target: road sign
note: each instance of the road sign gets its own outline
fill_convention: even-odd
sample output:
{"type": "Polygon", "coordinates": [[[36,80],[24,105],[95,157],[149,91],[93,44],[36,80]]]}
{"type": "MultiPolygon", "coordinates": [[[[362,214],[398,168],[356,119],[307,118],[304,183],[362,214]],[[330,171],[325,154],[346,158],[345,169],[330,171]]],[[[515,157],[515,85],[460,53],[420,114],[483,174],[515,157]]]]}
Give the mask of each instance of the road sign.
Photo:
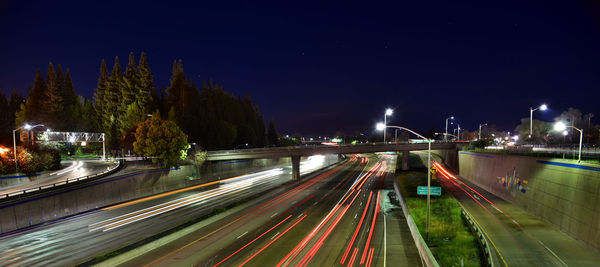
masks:
{"type": "MultiPolygon", "coordinates": [[[[435,195],[440,196],[441,194],[441,187],[430,187],[430,195],[435,195]]],[[[418,186],[417,194],[420,195],[427,195],[427,186],[418,186]]]]}
{"type": "Polygon", "coordinates": [[[436,175],[438,171],[436,167],[434,166],[435,167],[431,167],[430,171],[432,175],[436,175]]]}

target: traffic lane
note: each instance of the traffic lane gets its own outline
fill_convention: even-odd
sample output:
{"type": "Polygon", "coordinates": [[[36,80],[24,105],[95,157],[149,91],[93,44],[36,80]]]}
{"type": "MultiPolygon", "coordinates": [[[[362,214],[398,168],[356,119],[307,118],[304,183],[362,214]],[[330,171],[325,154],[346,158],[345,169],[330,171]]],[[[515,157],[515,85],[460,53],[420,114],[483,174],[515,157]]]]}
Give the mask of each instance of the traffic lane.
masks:
{"type": "Polygon", "coordinates": [[[450,180],[442,179],[447,184],[454,185],[453,194],[460,196],[461,203],[468,204],[468,211],[475,213],[476,219],[480,222],[496,244],[507,263],[526,264],[539,264],[570,265],[579,266],[594,265],[600,261],[600,256],[583,244],[526,211],[460,178],[460,188],[450,180]]]}
{"type": "Polygon", "coordinates": [[[59,170],[45,173],[39,176],[29,177],[30,181],[9,186],[4,186],[0,191],[0,195],[13,193],[36,188],[66,181],[68,179],[83,177],[100,173],[117,164],[115,163],[98,160],[82,160],[80,161],[62,161],[67,166],[59,170]]]}
{"type": "MultiPolygon", "coordinates": [[[[393,208],[387,195],[392,191],[384,189],[385,180],[394,178],[389,172],[394,169],[392,161],[385,161],[390,163],[391,169],[384,166],[377,176],[370,177],[359,197],[344,216],[339,226],[334,229],[330,239],[325,242],[321,249],[310,262],[310,264],[321,265],[356,265],[363,264],[367,266],[392,262],[396,265],[403,262],[408,266],[414,266],[418,264],[419,256],[410,234],[406,235],[408,228],[404,232],[404,236],[400,228],[402,223],[399,211],[393,208]],[[397,250],[390,250],[387,240],[393,241],[391,243],[397,250]],[[392,218],[392,224],[388,225],[388,217],[392,218]]],[[[407,226],[405,220],[403,224],[407,226]]]]}
{"type": "MultiPolygon", "coordinates": [[[[119,216],[129,212],[182,197],[184,195],[173,195],[163,198],[155,199],[115,210],[107,210],[88,213],[81,216],[68,218],[51,224],[15,234],[2,238],[0,244],[0,261],[13,260],[22,263],[50,263],[75,264],[100,254],[110,252],[121,247],[125,244],[140,240],[177,225],[187,220],[212,211],[213,205],[207,204],[201,206],[197,204],[183,208],[171,213],[162,214],[149,220],[136,223],[136,227],[129,226],[120,228],[116,231],[103,232],[99,231],[90,232],[88,226],[97,222],[119,216]],[[161,218],[170,218],[157,223],[153,223],[161,218]],[[70,253],[61,253],[68,250],[70,253]]],[[[251,191],[235,194],[233,201],[246,197],[253,193],[260,192],[290,180],[288,175],[282,173],[282,177],[251,191]]],[[[194,192],[185,192],[187,197],[194,192]]],[[[202,192],[206,190],[198,190],[202,192]]]]}
{"type": "MultiPolygon", "coordinates": [[[[318,256],[320,252],[323,248],[323,244],[331,238],[331,233],[338,227],[340,222],[347,214],[350,209],[360,196],[363,186],[370,176],[374,175],[382,163],[378,162],[371,167],[368,172],[358,177],[353,184],[345,193],[340,200],[336,201],[336,203],[322,220],[314,225],[314,229],[299,242],[280,262],[283,266],[296,265],[303,265],[311,263],[315,256],[318,256]]],[[[335,259],[337,255],[332,253],[329,257],[335,259]]]]}
{"type": "MultiPolygon", "coordinates": [[[[346,169],[331,175],[328,179],[324,179],[301,191],[293,197],[288,198],[289,191],[274,198],[275,194],[269,197],[270,201],[275,200],[281,196],[287,200],[284,205],[280,202],[275,206],[263,212],[261,216],[250,216],[240,223],[229,225],[230,218],[221,221],[205,230],[198,231],[182,240],[176,245],[172,245],[170,249],[163,249],[161,253],[152,252],[152,256],[159,255],[160,261],[151,261],[154,266],[198,264],[203,265],[211,265],[219,262],[227,258],[223,265],[230,265],[236,262],[242,261],[248,252],[276,238],[268,234],[252,242],[252,240],[286,218],[288,219],[273,230],[273,234],[282,233],[281,228],[293,225],[303,218],[297,216],[307,213],[306,208],[310,209],[314,202],[323,197],[327,197],[331,190],[320,188],[331,188],[331,183],[337,183],[337,177],[343,176],[347,177],[351,175],[351,170],[346,169]],[[207,236],[207,232],[215,228],[220,230],[207,236]],[[223,229],[220,225],[225,225],[228,227],[223,229]],[[245,245],[246,247],[240,251],[236,252],[245,245]],[[183,246],[186,250],[179,250],[183,246]],[[177,251],[175,254],[169,251],[177,251]]],[[[139,260],[128,265],[141,265],[139,260]]],[[[230,217],[240,217],[236,214],[230,217]]],[[[279,237],[286,237],[287,233],[279,237]]]]}

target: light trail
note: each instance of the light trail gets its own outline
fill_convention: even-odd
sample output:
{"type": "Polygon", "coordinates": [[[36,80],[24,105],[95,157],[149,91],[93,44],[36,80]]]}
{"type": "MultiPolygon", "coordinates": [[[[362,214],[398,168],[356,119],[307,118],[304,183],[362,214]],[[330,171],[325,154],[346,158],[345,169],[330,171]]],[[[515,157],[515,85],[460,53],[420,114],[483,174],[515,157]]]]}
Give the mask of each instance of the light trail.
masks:
{"type": "Polygon", "coordinates": [[[89,225],[91,231],[98,230],[104,228],[104,231],[111,230],[128,224],[155,216],[181,207],[186,206],[205,200],[242,189],[263,184],[271,180],[276,176],[284,172],[280,169],[276,171],[269,171],[268,173],[244,180],[232,182],[215,189],[213,189],[186,197],[171,201],[133,212],[132,212],[93,224],[89,225]]]}
{"type": "Polygon", "coordinates": [[[294,224],[289,227],[283,232],[281,234],[277,235],[277,237],[271,241],[266,245],[247,259],[242,263],[238,266],[242,266],[244,265],[252,259],[259,254],[276,241],[299,223],[305,218],[307,217],[307,214],[302,214],[302,215],[294,224]]]}
{"type": "Polygon", "coordinates": [[[236,254],[250,245],[254,242],[274,229],[283,223],[287,220],[293,216],[291,214],[283,220],[278,223],[277,224],[266,231],[262,233],[262,234],[255,238],[251,241],[233,253],[213,266],[214,267],[218,266],[232,257],[236,254]]]}
{"type": "Polygon", "coordinates": [[[378,213],[379,211],[380,191],[378,191],[375,205],[375,209],[371,226],[367,240],[365,247],[360,263],[363,264],[365,260],[366,255],[368,251],[372,237],[374,230],[378,213]]]}
{"type": "Polygon", "coordinates": [[[372,196],[373,192],[371,191],[369,195],[368,200],[365,206],[363,213],[354,233],[349,244],[348,245],[346,250],[340,262],[342,264],[344,264],[346,259],[350,252],[355,239],[360,231],[362,225],[365,217],[369,208],[369,206],[372,196]]]}

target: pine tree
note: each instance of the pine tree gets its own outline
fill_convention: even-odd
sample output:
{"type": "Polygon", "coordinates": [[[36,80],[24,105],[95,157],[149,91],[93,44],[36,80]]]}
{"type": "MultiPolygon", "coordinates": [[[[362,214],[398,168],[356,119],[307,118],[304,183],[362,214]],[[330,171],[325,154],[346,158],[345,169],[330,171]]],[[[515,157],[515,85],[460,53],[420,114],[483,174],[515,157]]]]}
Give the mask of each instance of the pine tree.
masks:
{"type": "Polygon", "coordinates": [[[115,57],[114,65],[110,75],[107,81],[107,85],[104,99],[105,103],[104,115],[106,119],[103,122],[103,127],[111,149],[117,149],[119,146],[119,132],[121,128],[120,121],[121,117],[119,111],[121,104],[121,92],[120,87],[123,82],[123,78],[122,69],[119,63],[118,57],[115,57]]]}
{"type": "Polygon", "coordinates": [[[55,71],[52,63],[50,61],[48,68],[46,83],[46,90],[45,97],[43,102],[44,106],[47,110],[44,123],[47,126],[53,129],[62,130],[63,126],[61,115],[63,114],[64,106],[64,102],[55,71]]]}
{"type": "Polygon", "coordinates": [[[269,126],[267,134],[268,138],[269,145],[272,146],[276,146],[278,142],[278,135],[275,128],[274,123],[272,120],[269,122],[269,126]]]}
{"type": "Polygon", "coordinates": [[[104,132],[106,131],[104,126],[107,124],[108,118],[104,115],[107,113],[106,104],[105,100],[109,77],[107,67],[104,59],[102,59],[100,69],[100,77],[99,75],[97,86],[94,93],[94,108],[96,116],[96,122],[94,128],[97,131],[104,132]]]}
{"type": "Polygon", "coordinates": [[[139,91],[137,95],[137,101],[141,108],[142,107],[145,112],[150,113],[158,108],[157,98],[158,94],[157,94],[153,76],[149,66],[145,52],[142,51],[138,67],[139,82],[140,84],[139,91]]]}
{"type": "Polygon", "coordinates": [[[75,92],[69,68],[68,70],[67,68],[63,83],[64,113],[62,117],[64,121],[64,130],[69,131],[74,131],[80,128],[78,124],[81,118],[81,114],[82,104],[79,97],[75,92]]]}
{"type": "Polygon", "coordinates": [[[32,123],[40,123],[44,122],[46,115],[47,110],[44,105],[46,104],[45,97],[46,99],[46,84],[39,69],[37,69],[33,85],[30,89],[26,101],[23,106],[19,105],[20,119],[15,121],[16,125],[20,125],[25,122],[32,123]]]}

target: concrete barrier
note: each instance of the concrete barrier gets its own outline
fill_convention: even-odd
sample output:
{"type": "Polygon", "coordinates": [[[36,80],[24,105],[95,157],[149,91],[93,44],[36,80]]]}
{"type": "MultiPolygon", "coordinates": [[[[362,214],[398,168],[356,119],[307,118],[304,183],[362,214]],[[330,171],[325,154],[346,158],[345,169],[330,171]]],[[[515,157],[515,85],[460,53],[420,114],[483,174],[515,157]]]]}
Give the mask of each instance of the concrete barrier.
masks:
{"type": "MultiPolygon", "coordinates": [[[[0,204],[0,233],[4,233],[92,210],[111,205],[178,189],[205,183],[223,178],[230,177],[274,167],[285,167],[291,170],[289,157],[278,159],[263,159],[215,162],[198,167],[193,165],[186,165],[176,169],[148,168],[148,169],[106,178],[101,180],[91,182],[81,186],[71,188],[5,204],[0,204]]],[[[332,164],[338,161],[337,155],[328,155],[323,164],[332,164]]],[[[127,162],[129,166],[141,168],[145,163],[137,163],[127,162]]]]}
{"type": "Polygon", "coordinates": [[[596,250],[600,250],[600,165],[579,164],[561,159],[549,159],[487,153],[474,153],[461,151],[459,155],[460,173],[462,177],[493,194],[506,200],[551,223],[570,236],[585,243],[596,250]]]}

